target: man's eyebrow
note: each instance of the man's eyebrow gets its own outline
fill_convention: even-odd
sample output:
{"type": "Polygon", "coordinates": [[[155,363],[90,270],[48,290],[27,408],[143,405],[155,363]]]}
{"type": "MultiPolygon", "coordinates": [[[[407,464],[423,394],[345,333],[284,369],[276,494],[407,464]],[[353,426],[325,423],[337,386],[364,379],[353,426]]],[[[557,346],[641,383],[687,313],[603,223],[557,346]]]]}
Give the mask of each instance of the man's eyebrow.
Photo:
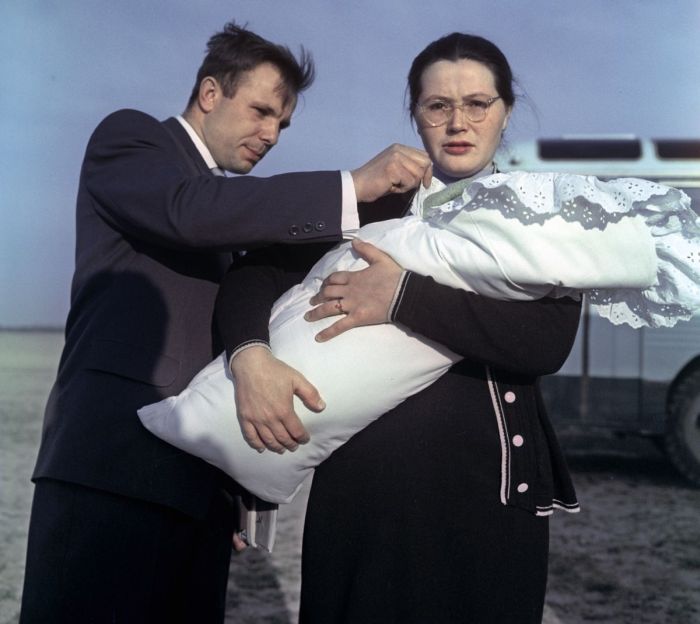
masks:
{"type": "MultiPolygon", "coordinates": [[[[281,116],[283,112],[278,112],[275,108],[263,102],[251,101],[250,106],[255,109],[260,111],[263,115],[268,116],[281,116]]],[[[280,129],[287,129],[291,124],[291,118],[284,119],[283,117],[280,121],[280,129]]]]}
{"type": "Polygon", "coordinates": [[[267,115],[274,115],[275,111],[272,107],[267,104],[263,102],[252,101],[250,104],[251,107],[259,110],[267,115]]]}

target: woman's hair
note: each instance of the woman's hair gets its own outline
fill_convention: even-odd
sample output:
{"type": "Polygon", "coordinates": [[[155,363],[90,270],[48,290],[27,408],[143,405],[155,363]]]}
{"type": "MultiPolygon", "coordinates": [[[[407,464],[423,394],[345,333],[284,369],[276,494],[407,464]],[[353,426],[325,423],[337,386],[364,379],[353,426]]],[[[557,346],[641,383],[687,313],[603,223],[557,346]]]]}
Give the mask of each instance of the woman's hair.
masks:
{"type": "Polygon", "coordinates": [[[232,22],[228,22],[222,31],[215,34],[209,39],[207,46],[208,52],[198,71],[195,83],[187,107],[189,108],[196,102],[202,80],[207,76],[214,77],[220,84],[225,97],[233,97],[242,76],[262,63],[270,63],[277,67],[281,75],[285,90],[284,99],[294,97],[309,87],[314,79],[314,64],[311,56],[303,47],[298,61],[286,46],[275,44],[232,22]]]}
{"type": "Polygon", "coordinates": [[[414,59],[408,75],[409,110],[412,118],[422,89],[421,82],[422,76],[426,69],[434,63],[442,60],[453,61],[464,59],[480,62],[490,69],[494,77],[497,92],[507,107],[512,107],[515,101],[515,96],[513,86],[514,80],[510,66],[505,56],[497,46],[490,41],[479,36],[455,32],[432,42],[414,59]]]}

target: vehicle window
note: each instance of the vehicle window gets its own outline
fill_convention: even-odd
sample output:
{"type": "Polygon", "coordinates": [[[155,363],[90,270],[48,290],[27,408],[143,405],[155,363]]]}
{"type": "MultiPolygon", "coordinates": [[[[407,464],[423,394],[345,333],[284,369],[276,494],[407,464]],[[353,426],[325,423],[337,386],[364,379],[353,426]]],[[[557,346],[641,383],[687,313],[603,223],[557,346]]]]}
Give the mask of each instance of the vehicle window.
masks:
{"type": "Polygon", "coordinates": [[[696,159],[700,158],[700,141],[695,140],[675,139],[667,140],[655,140],[655,144],[657,156],[661,159],[696,159]]]}
{"type": "Polygon", "coordinates": [[[642,155],[641,143],[638,139],[624,140],[604,140],[588,139],[572,140],[540,139],[538,143],[538,156],[543,160],[618,160],[639,159],[642,155]]]}

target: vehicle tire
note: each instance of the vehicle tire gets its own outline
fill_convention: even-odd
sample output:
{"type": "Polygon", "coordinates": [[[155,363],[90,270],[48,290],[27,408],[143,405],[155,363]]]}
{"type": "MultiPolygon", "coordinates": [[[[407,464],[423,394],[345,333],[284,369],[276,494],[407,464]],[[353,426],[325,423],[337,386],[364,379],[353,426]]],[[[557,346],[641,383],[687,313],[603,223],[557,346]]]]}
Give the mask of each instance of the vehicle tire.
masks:
{"type": "Polygon", "coordinates": [[[700,486],[700,368],[684,377],[677,385],[668,404],[666,431],[664,438],[666,455],[678,470],[695,485],[700,486]]]}

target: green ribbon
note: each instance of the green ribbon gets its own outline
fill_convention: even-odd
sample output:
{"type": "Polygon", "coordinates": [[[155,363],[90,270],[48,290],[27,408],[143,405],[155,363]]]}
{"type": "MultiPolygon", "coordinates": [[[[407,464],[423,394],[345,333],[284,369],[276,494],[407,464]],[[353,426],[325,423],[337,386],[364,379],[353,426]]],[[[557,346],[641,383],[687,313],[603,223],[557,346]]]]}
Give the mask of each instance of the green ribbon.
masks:
{"type": "Polygon", "coordinates": [[[424,215],[427,210],[446,203],[460,196],[468,185],[472,182],[474,178],[466,178],[450,184],[444,188],[426,197],[423,202],[422,211],[424,215]]]}

